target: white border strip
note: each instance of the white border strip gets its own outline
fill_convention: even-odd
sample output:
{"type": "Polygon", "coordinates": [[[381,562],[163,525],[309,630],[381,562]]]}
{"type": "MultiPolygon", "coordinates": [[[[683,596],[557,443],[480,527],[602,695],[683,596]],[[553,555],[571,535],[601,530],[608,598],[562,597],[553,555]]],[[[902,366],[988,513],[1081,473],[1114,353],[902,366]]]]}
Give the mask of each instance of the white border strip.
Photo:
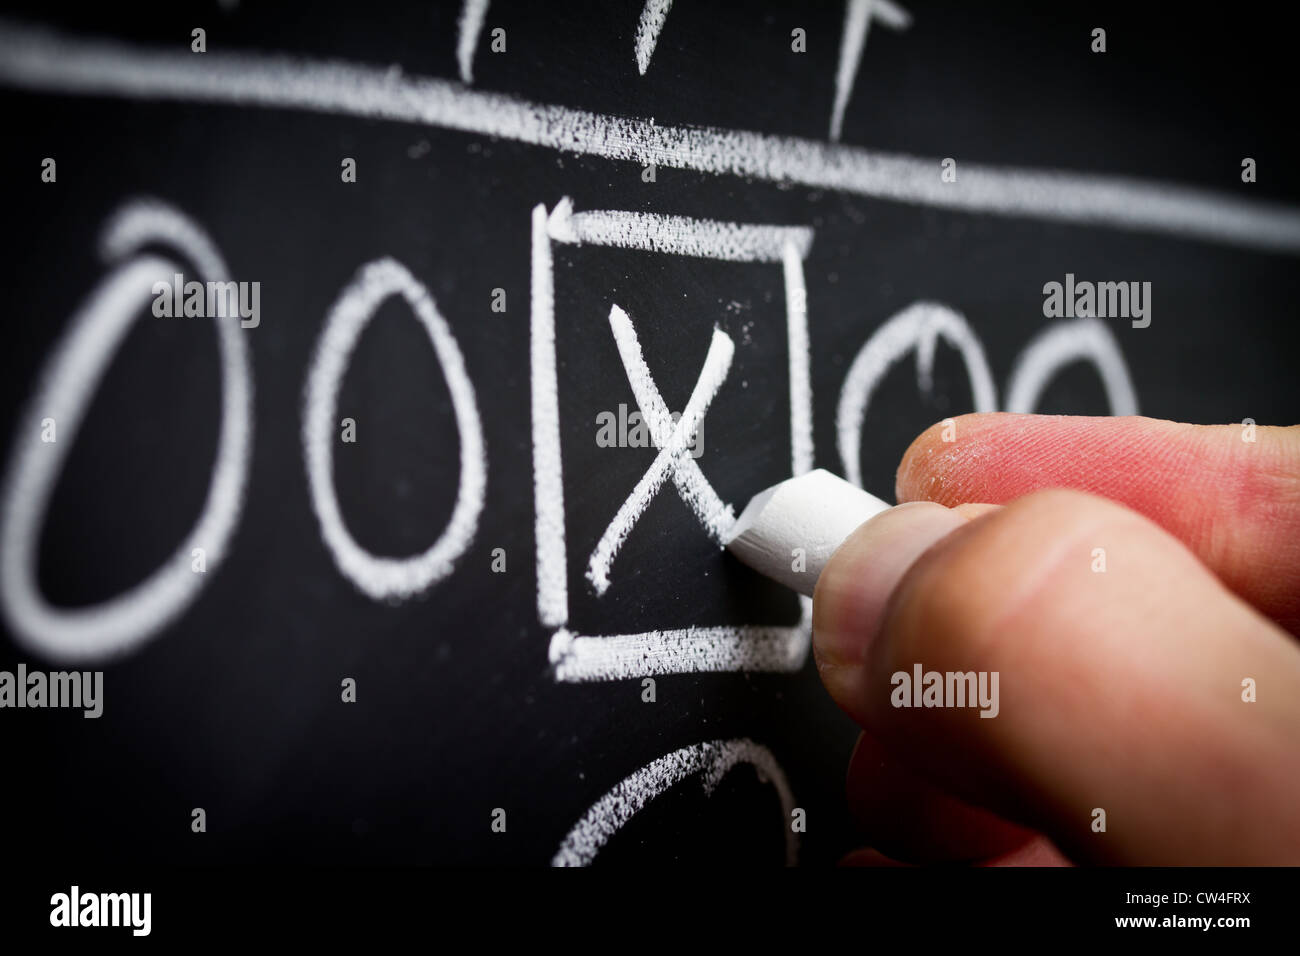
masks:
{"type": "Polygon", "coordinates": [[[454,82],[382,68],[277,55],[171,52],[103,40],[76,39],[0,19],[0,83],[36,91],[303,110],[427,125],[500,138],[570,153],[840,191],[880,199],[976,212],[1139,230],[1290,254],[1300,254],[1300,208],[1154,181],[1043,170],[987,166],[962,160],[958,182],[942,183],[938,160],[743,131],[659,126],[650,121],[614,117],[470,89],[454,82]]]}

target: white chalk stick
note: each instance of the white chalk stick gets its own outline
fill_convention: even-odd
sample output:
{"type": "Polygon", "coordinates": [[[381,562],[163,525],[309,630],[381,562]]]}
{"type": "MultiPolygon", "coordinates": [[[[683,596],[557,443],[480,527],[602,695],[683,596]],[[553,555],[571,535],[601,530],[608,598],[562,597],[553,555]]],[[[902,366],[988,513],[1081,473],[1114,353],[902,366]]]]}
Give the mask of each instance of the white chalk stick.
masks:
{"type": "Polygon", "coordinates": [[[754,496],[734,524],[724,543],[725,547],[749,566],[807,596],[812,596],[821,571],[833,553],[854,530],[867,520],[892,506],[822,468],[780,483],[754,496]]]}

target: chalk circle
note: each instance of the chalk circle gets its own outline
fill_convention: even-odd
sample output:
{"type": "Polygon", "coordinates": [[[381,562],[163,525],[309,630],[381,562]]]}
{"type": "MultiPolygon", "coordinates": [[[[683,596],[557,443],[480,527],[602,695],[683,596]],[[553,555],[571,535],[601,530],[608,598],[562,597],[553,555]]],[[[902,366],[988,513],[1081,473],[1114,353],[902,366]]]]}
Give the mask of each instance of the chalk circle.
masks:
{"type": "Polygon", "coordinates": [[[1063,367],[1075,361],[1092,361],[1099,374],[1113,416],[1127,416],[1139,414],[1136,393],[1119,345],[1110,329],[1097,318],[1084,318],[1058,324],[1043,331],[1026,347],[1015,364],[1009,383],[1006,411],[1016,413],[1034,412],[1042,393],[1053,376],[1063,367]]]}
{"type": "Polygon", "coordinates": [[[96,287],[74,318],[43,369],[39,385],[20,423],[0,499],[0,606],[17,641],[28,650],[55,661],[86,662],[105,660],[132,652],[172,622],[193,602],[225,555],[228,542],[239,517],[248,470],[252,424],[251,368],[240,327],[228,319],[216,319],[222,379],[222,415],[219,443],[207,496],[197,523],[177,550],[145,580],[115,597],[95,605],[72,608],[55,607],[45,600],[36,577],[39,536],[58,476],[94,393],[124,338],[153,297],[153,285],[185,270],[170,258],[136,251],[148,244],[173,245],[209,281],[224,281],[229,271],[203,230],[177,210],[152,200],[129,203],[111,220],[102,242],[106,260],[123,259],[96,287]],[[56,421],[57,441],[41,442],[41,421],[47,417],[56,421]],[[190,561],[195,547],[206,551],[207,573],[194,573],[190,561]]]}
{"type": "Polygon", "coordinates": [[[474,391],[456,341],[426,288],[399,262],[387,257],[365,264],[337,299],[326,318],[306,384],[304,403],[303,446],[311,499],[325,543],[341,573],[374,600],[403,600],[418,594],[448,575],[473,539],[484,503],[486,479],[485,447],[474,391]],[[446,528],[426,552],[407,558],[378,557],[362,549],[348,531],[340,510],[332,476],[338,392],[357,342],[382,302],[393,294],[404,298],[431,341],[450,390],[460,441],[460,472],[456,503],[446,528]]]}
{"type": "Polygon", "coordinates": [[[937,340],[941,337],[960,352],[970,381],[975,412],[996,411],[996,391],[985,355],[978,338],[960,313],[941,303],[917,302],[893,316],[876,331],[857,354],[846,376],[837,410],[838,448],[846,479],[863,488],[860,454],[862,428],[870,401],[877,386],[891,367],[909,352],[916,350],[919,386],[927,392],[930,387],[937,340]]]}
{"type": "Polygon", "coordinates": [[[781,805],[786,866],[797,865],[798,841],[791,822],[795,807],[794,798],[785,774],[772,752],[766,747],[747,738],[715,740],[685,747],[658,758],[625,778],[593,805],[567,834],[552,860],[552,867],[589,866],[603,847],[630,819],[663,793],[690,777],[699,775],[706,795],[710,795],[734,767],[744,764],[752,766],[760,782],[775,789],[781,805]]]}

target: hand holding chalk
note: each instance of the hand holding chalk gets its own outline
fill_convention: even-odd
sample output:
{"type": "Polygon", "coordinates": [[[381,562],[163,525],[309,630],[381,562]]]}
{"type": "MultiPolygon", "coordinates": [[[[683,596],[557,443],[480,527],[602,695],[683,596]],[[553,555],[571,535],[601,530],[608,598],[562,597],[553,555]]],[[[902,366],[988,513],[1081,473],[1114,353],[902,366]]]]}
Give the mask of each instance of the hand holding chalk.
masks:
{"type": "Polygon", "coordinates": [[[899,471],[899,498],[937,496],[883,510],[852,532],[821,569],[814,600],[814,646],[819,672],[837,703],[867,730],[850,768],[850,789],[878,850],[907,859],[973,859],[1023,849],[1034,830],[1045,833],[1067,856],[1078,861],[1155,864],[1300,863],[1300,819],[1293,810],[1300,779],[1300,652],[1283,627],[1300,626],[1300,429],[1260,428],[1247,444],[1238,426],[1196,427],[1151,420],[975,415],[957,419],[958,442],[945,444],[934,429],[914,442],[899,471]],[[900,676],[998,675],[997,710],[956,704],[941,685],[932,702],[900,695],[900,676]]]}

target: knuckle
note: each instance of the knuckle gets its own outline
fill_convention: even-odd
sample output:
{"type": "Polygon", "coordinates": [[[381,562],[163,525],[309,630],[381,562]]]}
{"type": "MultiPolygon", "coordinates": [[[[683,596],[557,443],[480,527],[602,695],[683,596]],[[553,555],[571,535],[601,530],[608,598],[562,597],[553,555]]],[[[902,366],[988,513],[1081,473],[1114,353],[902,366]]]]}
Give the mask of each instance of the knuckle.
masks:
{"type": "Polygon", "coordinates": [[[898,589],[886,623],[894,639],[888,643],[896,664],[922,662],[963,668],[1016,653],[1025,642],[1038,641],[1057,629],[1056,613],[1043,613],[1043,594],[1058,595],[1093,583],[1088,561],[1095,543],[1130,534],[1136,525],[1148,525],[1142,518],[1116,504],[1083,492],[1052,488],[1022,497],[998,512],[958,530],[918,559],[898,589]]]}

